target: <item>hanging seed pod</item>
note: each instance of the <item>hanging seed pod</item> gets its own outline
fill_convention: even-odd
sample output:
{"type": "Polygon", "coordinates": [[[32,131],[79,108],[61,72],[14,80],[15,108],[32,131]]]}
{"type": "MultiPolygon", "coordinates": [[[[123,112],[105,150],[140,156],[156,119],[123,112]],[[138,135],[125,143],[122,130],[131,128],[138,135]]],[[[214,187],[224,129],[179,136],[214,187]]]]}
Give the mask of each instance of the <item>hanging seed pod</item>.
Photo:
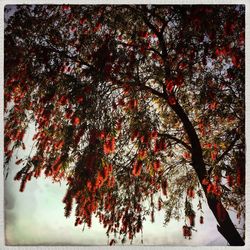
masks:
{"type": "Polygon", "coordinates": [[[152,193],[150,195],[150,203],[151,207],[154,207],[154,197],[152,193]]]}
{"type": "Polygon", "coordinates": [[[239,166],[237,166],[237,170],[236,177],[237,186],[240,187],[243,183],[244,174],[243,173],[243,169],[239,166]]]}
{"type": "Polygon", "coordinates": [[[187,217],[189,218],[190,226],[193,227],[195,226],[195,215],[193,214],[191,214],[187,217]]]}
{"type": "Polygon", "coordinates": [[[158,133],[156,129],[154,129],[151,133],[151,138],[156,139],[157,139],[158,135],[158,133]]]}
{"type": "Polygon", "coordinates": [[[183,235],[186,239],[188,236],[190,240],[191,238],[191,234],[192,236],[191,229],[191,228],[186,225],[184,225],[183,228],[183,235]]]}
{"type": "Polygon", "coordinates": [[[115,244],[117,242],[113,239],[112,239],[109,244],[111,246],[115,244]]]}
{"type": "Polygon", "coordinates": [[[19,191],[22,192],[24,191],[27,181],[27,180],[26,176],[25,178],[23,178],[21,183],[19,191]]]}
{"type": "Polygon", "coordinates": [[[152,210],[151,213],[151,221],[153,224],[155,220],[154,215],[154,210],[152,210]]]}
{"type": "Polygon", "coordinates": [[[73,225],[78,226],[76,225],[80,224],[80,218],[78,216],[75,221],[75,224],[73,225]]]}
{"type": "Polygon", "coordinates": [[[18,165],[24,160],[20,159],[16,161],[15,164],[18,165]]]}
{"type": "Polygon", "coordinates": [[[233,176],[229,175],[226,176],[227,180],[227,183],[229,187],[232,187],[234,183],[233,176]]]}
{"type": "Polygon", "coordinates": [[[154,152],[155,154],[160,151],[160,147],[159,142],[160,141],[156,140],[154,148],[154,152]]]}
{"type": "Polygon", "coordinates": [[[195,196],[195,192],[193,187],[189,187],[187,190],[187,194],[190,198],[194,198],[195,196]]]}
{"type": "Polygon", "coordinates": [[[158,211],[160,211],[162,207],[162,201],[160,197],[159,196],[158,203],[158,211]]]}
{"type": "Polygon", "coordinates": [[[153,166],[155,171],[159,171],[161,165],[159,160],[155,160],[157,161],[154,161],[153,166]]]}
{"type": "Polygon", "coordinates": [[[189,238],[190,240],[192,235],[191,229],[189,226],[187,230],[187,235],[189,238]]]}
{"type": "Polygon", "coordinates": [[[147,155],[147,151],[143,149],[144,150],[140,150],[139,153],[139,158],[140,160],[144,160],[145,159],[147,155]]]}
{"type": "Polygon", "coordinates": [[[167,180],[163,180],[161,184],[161,188],[162,188],[163,195],[167,196],[167,186],[168,188],[167,180]]]}
{"type": "Polygon", "coordinates": [[[204,217],[202,216],[200,216],[200,224],[203,224],[204,222],[204,217]]]}
{"type": "Polygon", "coordinates": [[[20,180],[22,177],[23,173],[23,169],[21,170],[15,175],[14,180],[20,180]]]}
{"type": "Polygon", "coordinates": [[[183,228],[183,235],[186,239],[187,234],[186,236],[186,227],[188,227],[184,225],[183,228]]]}
{"type": "Polygon", "coordinates": [[[136,161],[134,164],[132,174],[135,176],[139,176],[141,174],[142,166],[142,162],[140,161],[136,161]]]}

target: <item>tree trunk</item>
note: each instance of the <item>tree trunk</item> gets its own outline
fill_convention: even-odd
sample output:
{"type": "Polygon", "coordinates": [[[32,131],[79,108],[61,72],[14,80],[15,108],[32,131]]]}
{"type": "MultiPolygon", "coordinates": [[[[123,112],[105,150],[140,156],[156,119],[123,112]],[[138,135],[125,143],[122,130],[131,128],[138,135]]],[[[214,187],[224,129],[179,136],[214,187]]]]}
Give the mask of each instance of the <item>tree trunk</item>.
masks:
{"type": "Polygon", "coordinates": [[[243,240],[232,222],[227,212],[221,202],[217,200],[214,198],[208,197],[206,193],[206,195],[207,199],[209,208],[211,209],[219,224],[217,227],[218,230],[231,246],[241,246],[245,245],[244,241],[243,240]],[[218,211],[218,207],[219,209],[221,211],[218,211]]]}
{"type": "Polygon", "coordinates": [[[209,207],[213,213],[219,225],[217,225],[218,230],[222,235],[226,239],[230,245],[235,246],[241,246],[245,245],[245,244],[239,233],[236,229],[227,212],[220,200],[219,200],[207,193],[206,186],[202,184],[202,180],[207,177],[207,172],[203,158],[202,154],[202,150],[199,139],[195,130],[187,115],[181,106],[177,102],[176,105],[173,105],[172,108],[182,122],[187,133],[189,138],[192,149],[191,151],[192,155],[192,164],[194,168],[204,191],[209,207]]]}

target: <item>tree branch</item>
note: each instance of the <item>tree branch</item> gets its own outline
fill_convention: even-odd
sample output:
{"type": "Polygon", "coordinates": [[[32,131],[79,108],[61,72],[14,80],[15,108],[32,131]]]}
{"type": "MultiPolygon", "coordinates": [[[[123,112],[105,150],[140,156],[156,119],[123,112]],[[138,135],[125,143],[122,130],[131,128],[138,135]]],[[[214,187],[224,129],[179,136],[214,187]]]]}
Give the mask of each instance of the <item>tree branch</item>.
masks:
{"type": "Polygon", "coordinates": [[[143,90],[147,90],[153,94],[161,98],[164,98],[165,100],[165,96],[164,93],[162,93],[146,85],[141,84],[137,84],[137,86],[141,88],[143,90]]]}
{"type": "Polygon", "coordinates": [[[180,144],[184,146],[184,147],[190,151],[192,150],[191,146],[190,146],[186,143],[180,139],[175,137],[172,135],[165,133],[163,134],[159,133],[159,136],[167,137],[168,138],[175,141],[180,144]]]}
{"type": "Polygon", "coordinates": [[[235,138],[224,152],[219,156],[215,162],[216,163],[220,162],[227,154],[231,151],[235,144],[238,140],[240,138],[239,133],[238,135],[237,133],[235,138]]]}
{"type": "Polygon", "coordinates": [[[57,48],[52,44],[48,41],[45,41],[48,43],[49,47],[47,47],[41,44],[37,45],[40,47],[43,47],[44,49],[53,51],[53,52],[57,53],[65,58],[68,58],[75,61],[76,62],[78,62],[82,64],[83,65],[84,65],[93,70],[94,68],[94,67],[85,61],[80,58],[75,57],[77,56],[72,56],[67,53],[66,51],[62,50],[60,50],[57,48]]]}
{"type": "MultiPolygon", "coordinates": [[[[140,45],[127,44],[127,43],[119,41],[116,41],[116,43],[122,45],[135,48],[140,48],[140,45]]],[[[146,48],[145,50],[150,51],[152,51],[157,54],[162,58],[163,58],[162,54],[158,51],[155,49],[151,47],[150,48],[146,48]]]]}

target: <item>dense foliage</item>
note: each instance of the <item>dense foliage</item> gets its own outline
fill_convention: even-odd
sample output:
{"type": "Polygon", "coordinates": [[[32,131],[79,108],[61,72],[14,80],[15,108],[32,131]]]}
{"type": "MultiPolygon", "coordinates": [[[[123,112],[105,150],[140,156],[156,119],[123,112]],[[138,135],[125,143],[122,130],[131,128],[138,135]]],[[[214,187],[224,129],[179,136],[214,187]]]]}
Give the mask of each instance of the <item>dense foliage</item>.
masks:
{"type": "MultiPolygon", "coordinates": [[[[5,30],[4,66],[5,80],[5,163],[6,169],[15,149],[25,147],[24,137],[31,124],[35,124],[34,146],[28,157],[17,160],[16,164],[23,166],[14,179],[21,181],[20,192],[24,191],[27,181],[44,175],[54,181],[67,180],[68,188],[64,198],[66,217],[70,216],[73,203],[77,204],[75,212],[75,226],[85,223],[91,228],[92,215],[97,216],[110,235],[119,234],[124,242],[127,238],[132,240],[136,233],[141,232],[146,215],[150,215],[153,223],[155,210],[165,210],[165,224],[172,218],[180,219],[184,209],[186,218],[183,233],[185,237],[190,237],[196,218],[203,224],[202,203],[207,201],[220,226],[219,230],[230,244],[243,244],[238,232],[230,229],[230,237],[225,232],[231,221],[225,209],[234,209],[239,219],[244,217],[245,209],[244,199],[245,195],[244,81],[245,68],[244,61],[244,6],[177,6],[126,5],[122,6],[39,5],[35,6],[18,6],[16,12],[8,19],[5,30]],[[195,197],[199,200],[199,208],[191,206],[195,197]],[[230,242],[229,238],[238,239],[230,242]]],[[[109,244],[116,243],[115,237],[109,244]]]]}

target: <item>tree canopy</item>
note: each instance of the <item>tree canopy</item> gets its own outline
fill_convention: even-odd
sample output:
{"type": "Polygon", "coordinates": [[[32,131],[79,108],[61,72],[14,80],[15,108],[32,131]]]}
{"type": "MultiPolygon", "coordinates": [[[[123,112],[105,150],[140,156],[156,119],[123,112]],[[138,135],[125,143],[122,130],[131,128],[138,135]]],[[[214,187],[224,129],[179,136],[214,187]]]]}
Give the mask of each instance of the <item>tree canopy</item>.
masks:
{"type": "MultiPolygon", "coordinates": [[[[180,219],[184,209],[186,218],[183,228],[183,236],[190,237],[198,216],[201,224],[206,216],[201,209],[206,201],[218,222],[218,230],[231,245],[244,245],[243,236],[237,231],[228,214],[227,209],[235,210],[239,219],[244,218],[245,208],[245,69],[244,59],[245,47],[245,8],[240,5],[168,5],[42,5],[28,6],[20,5],[6,23],[4,42],[5,161],[6,172],[14,150],[25,147],[24,137],[31,124],[35,124],[34,146],[28,156],[17,160],[16,164],[22,166],[14,178],[20,181],[20,192],[24,191],[26,183],[33,178],[44,176],[56,182],[67,181],[68,188],[64,198],[66,217],[70,216],[75,203],[75,225],[87,224],[90,228],[92,216],[97,216],[109,235],[120,235],[123,243],[126,239],[132,240],[136,234],[141,232],[146,215],[150,215],[153,223],[155,210],[164,210],[166,225],[171,218],[180,219]],[[199,208],[191,206],[195,196],[199,201],[199,208]]],[[[117,242],[115,237],[110,241],[111,245],[117,242]]]]}

